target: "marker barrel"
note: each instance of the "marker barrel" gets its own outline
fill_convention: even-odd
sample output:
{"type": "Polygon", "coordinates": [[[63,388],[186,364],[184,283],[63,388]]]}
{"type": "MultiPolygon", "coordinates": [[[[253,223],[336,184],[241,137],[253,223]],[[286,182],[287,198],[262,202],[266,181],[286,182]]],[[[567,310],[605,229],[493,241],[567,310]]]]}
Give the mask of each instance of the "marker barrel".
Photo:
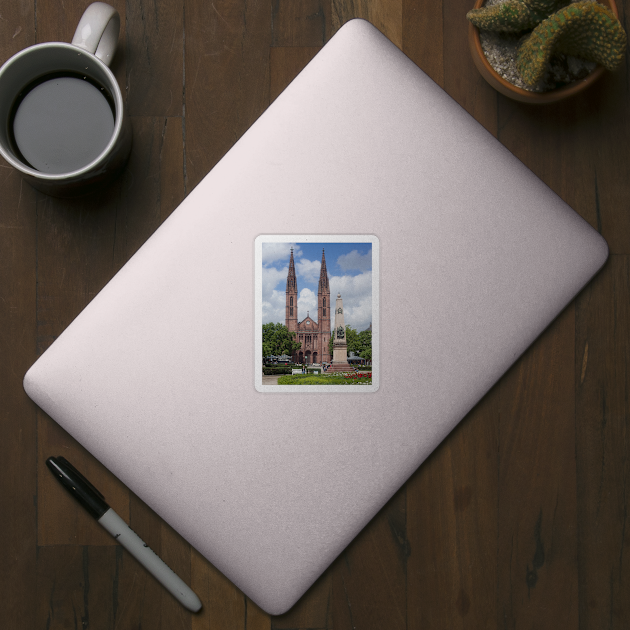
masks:
{"type": "Polygon", "coordinates": [[[202,604],[197,596],[157,555],[147,544],[143,542],[140,538],[114,510],[110,508],[97,521],[147,569],[181,604],[191,611],[196,612],[201,608],[202,604]]]}

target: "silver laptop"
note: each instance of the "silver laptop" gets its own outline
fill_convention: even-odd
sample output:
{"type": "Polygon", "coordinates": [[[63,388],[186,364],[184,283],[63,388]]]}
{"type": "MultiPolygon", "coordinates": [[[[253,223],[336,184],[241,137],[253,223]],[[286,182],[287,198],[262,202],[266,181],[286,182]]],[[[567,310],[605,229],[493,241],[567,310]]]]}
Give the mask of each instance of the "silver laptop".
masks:
{"type": "MultiPolygon", "coordinates": [[[[357,20],[347,23],[25,375],[25,388],[30,397],[265,611],[276,615],[290,608],[435,448],[603,265],[609,253],[604,239],[368,22],[357,20]],[[371,337],[371,377],[335,384],[276,384],[274,375],[262,375],[266,362],[303,361],[314,373],[339,363],[344,337],[348,359],[355,339],[371,337]],[[269,324],[292,331],[293,346],[270,346],[262,331],[269,324]],[[336,326],[340,307],[345,321],[336,326]]],[[[352,374],[325,371],[332,383],[352,374]]]]}

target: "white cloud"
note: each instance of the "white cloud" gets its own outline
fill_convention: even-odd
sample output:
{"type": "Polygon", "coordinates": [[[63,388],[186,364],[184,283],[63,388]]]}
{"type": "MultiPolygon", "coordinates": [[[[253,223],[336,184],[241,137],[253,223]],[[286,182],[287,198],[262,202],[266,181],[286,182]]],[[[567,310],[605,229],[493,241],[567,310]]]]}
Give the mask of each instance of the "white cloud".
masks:
{"type": "Polygon", "coordinates": [[[298,257],[302,256],[300,246],[293,243],[271,242],[271,243],[262,243],[262,262],[263,266],[269,265],[279,260],[286,261],[290,258],[290,249],[294,248],[294,257],[298,257]]]}
{"type": "MultiPolygon", "coordinates": [[[[372,320],[372,271],[353,276],[332,276],[329,280],[331,295],[331,303],[335,303],[338,293],[340,293],[343,303],[345,324],[353,327],[359,332],[368,328],[372,320]]],[[[331,316],[331,324],[334,321],[331,316]]]]}
{"type": "Polygon", "coordinates": [[[296,271],[298,278],[306,282],[313,283],[317,283],[319,280],[321,265],[321,261],[312,261],[305,259],[300,259],[296,265],[296,271]]]}
{"type": "Polygon", "coordinates": [[[262,308],[262,323],[285,323],[286,313],[286,293],[282,291],[273,290],[270,294],[263,297],[262,308]]]}
{"type": "Polygon", "coordinates": [[[284,286],[283,295],[286,288],[286,281],[288,273],[288,267],[278,270],[272,267],[262,268],[262,294],[264,299],[267,296],[278,287],[278,285],[284,286]]]}
{"type": "Polygon", "coordinates": [[[339,256],[337,260],[337,264],[343,271],[356,270],[363,271],[361,272],[371,271],[372,265],[372,250],[370,249],[365,255],[361,255],[356,249],[346,254],[339,256]]]}
{"type": "Polygon", "coordinates": [[[317,321],[317,295],[311,290],[307,288],[303,288],[300,292],[298,299],[298,318],[300,322],[307,317],[307,312],[309,312],[311,318],[317,321]]]}

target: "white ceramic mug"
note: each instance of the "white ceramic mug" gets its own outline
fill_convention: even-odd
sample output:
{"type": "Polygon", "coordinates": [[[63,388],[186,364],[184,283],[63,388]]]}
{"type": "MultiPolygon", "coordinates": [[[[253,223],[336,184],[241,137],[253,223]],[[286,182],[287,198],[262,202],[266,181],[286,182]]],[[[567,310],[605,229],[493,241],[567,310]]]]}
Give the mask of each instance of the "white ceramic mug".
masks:
{"type": "Polygon", "coordinates": [[[125,112],[123,96],[109,65],[116,50],[120,26],[120,16],[113,7],[97,1],[87,8],[80,21],[71,44],[58,42],[43,43],[26,48],[9,59],[0,69],[0,153],[31,185],[47,194],[63,197],[80,195],[108,182],[124,167],[131,148],[131,127],[125,112]],[[51,111],[40,117],[40,110],[32,108],[37,105],[37,90],[42,84],[57,90],[59,102],[52,98],[40,96],[40,104],[51,102],[51,111]],[[25,153],[40,159],[19,135],[29,134],[42,145],[42,157],[39,162],[32,157],[26,158],[25,153]],[[68,117],[71,130],[74,118],[82,125],[74,135],[62,124],[54,125],[55,116],[68,117]],[[87,100],[75,98],[69,86],[89,92],[87,100]],[[66,156],[49,167],[47,157],[66,156]],[[97,108],[107,119],[94,117],[97,108]],[[79,151],[72,142],[73,138],[82,145],[79,151]],[[109,105],[109,115],[104,111],[102,103],[109,105]],[[29,120],[27,112],[38,115],[29,120]],[[70,116],[73,108],[82,108],[70,116]],[[47,115],[51,117],[49,122],[43,122],[47,115]]]}

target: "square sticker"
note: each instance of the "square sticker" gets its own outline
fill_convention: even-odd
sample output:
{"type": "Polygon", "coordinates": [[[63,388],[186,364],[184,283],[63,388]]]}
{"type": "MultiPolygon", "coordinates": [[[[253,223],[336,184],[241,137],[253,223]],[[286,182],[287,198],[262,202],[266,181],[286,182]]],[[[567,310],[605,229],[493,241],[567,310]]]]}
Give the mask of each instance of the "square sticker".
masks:
{"type": "Polygon", "coordinates": [[[379,241],[375,235],[261,235],[255,239],[255,336],[255,387],[258,392],[368,393],[377,391],[379,379],[378,360],[378,318],[379,241]]]}

